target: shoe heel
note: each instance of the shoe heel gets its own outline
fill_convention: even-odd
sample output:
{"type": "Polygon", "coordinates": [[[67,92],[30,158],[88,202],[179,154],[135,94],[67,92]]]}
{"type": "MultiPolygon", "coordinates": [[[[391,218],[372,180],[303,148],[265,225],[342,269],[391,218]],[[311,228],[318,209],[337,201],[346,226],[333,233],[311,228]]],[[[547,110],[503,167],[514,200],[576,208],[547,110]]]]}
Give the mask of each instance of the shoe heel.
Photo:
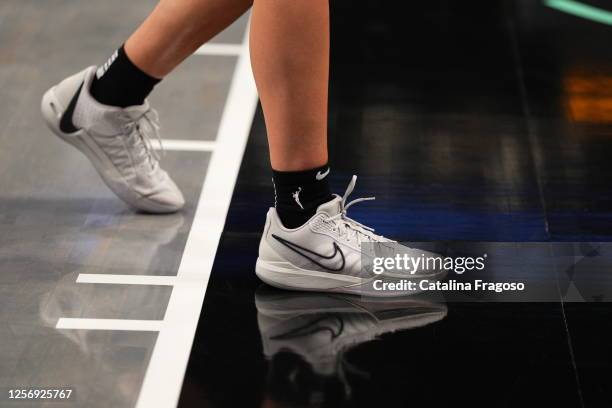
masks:
{"type": "Polygon", "coordinates": [[[64,133],[60,128],[60,123],[65,109],[57,97],[55,90],[56,90],[56,86],[54,86],[45,93],[41,101],[41,112],[44,120],[48,128],[59,138],[63,141],[80,149],[76,144],[75,136],[64,133]]]}
{"type": "Polygon", "coordinates": [[[59,125],[64,109],[59,103],[55,95],[55,86],[46,91],[42,98],[41,103],[41,112],[44,119],[48,127],[56,134],[60,132],[59,125]]]}

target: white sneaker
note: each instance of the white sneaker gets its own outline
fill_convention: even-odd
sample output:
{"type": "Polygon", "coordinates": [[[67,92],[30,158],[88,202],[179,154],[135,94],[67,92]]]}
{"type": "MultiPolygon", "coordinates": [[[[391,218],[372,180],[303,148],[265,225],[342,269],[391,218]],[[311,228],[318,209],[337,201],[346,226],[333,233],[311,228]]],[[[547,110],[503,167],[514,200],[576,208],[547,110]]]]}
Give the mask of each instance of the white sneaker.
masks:
{"type": "Polygon", "coordinates": [[[382,252],[387,257],[393,257],[397,254],[406,254],[411,257],[437,257],[437,255],[421,250],[409,248],[378,235],[374,234],[374,230],[355,221],[347,216],[348,207],[356,203],[374,198],[360,198],[347,203],[347,199],[353,190],[356,182],[354,175],[343,197],[336,195],[334,199],[319,206],[315,215],[301,227],[290,229],[284,227],[273,207],[269,210],[259,249],[259,255],[256,265],[256,274],[263,281],[273,286],[284,289],[346,293],[373,296],[394,296],[417,293],[419,282],[423,280],[435,281],[443,278],[446,274],[444,270],[431,270],[421,269],[410,272],[398,269],[387,271],[380,275],[374,273],[371,267],[373,258],[382,252]],[[416,283],[417,290],[408,290],[382,289],[381,282],[394,284],[408,281],[416,283]]]}
{"type": "Polygon", "coordinates": [[[174,212],[181,209],[185,203],[182,193],[166,172],[160,168],[157,155],[151,144],[151,137],[156,137],[161,144],[157,114],[146,101],[143,105],[124,108],[108,106],[98,103],[89,92],[96,68],[92,66],[64,80],[47,91],[43,96],[41,108],[44,119],[51,130],[62,139],[75,147],[86,155],[109,188],[121,199],[137,209],[153,213],[163,213],[174,212]]]}

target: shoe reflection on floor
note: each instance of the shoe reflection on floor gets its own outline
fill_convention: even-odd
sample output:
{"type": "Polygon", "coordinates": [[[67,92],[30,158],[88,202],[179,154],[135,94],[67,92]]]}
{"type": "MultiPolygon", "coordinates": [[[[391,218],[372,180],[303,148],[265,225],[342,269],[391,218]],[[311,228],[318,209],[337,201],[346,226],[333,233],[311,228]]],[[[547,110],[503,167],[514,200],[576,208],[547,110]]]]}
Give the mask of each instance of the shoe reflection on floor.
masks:
{"type": "Polygon", "coordinates": [[[351,401],[353,397],[352,378],[358,378],[367,381],[370,375],[366,370],[350,363],[346,357],[346,353],[357,346],[376,339],[385,334],[415,329],[440,321],[447,316],[447,308],[445,304],[422,298],[409,297],[397,298],[370,298],[336,294],[288,292],[261,285],[255,295],[259,329],[261,334],[264,355],[268,361],[267,387],[263,403],[263,407],[285,407],[330,406],[351,401]]]}

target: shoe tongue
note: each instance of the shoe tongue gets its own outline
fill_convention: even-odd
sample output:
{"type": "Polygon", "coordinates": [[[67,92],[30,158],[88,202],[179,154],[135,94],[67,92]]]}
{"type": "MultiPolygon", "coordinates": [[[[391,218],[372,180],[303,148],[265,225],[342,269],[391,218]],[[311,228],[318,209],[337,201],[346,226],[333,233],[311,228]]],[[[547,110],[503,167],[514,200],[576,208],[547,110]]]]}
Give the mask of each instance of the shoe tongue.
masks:
{"type": "Polygon", "coordinates": [[[148,101],[145,100],[144,104],[140,105],[130,106],[123,109],[124,112],[133,119],[137,119],[143,115],[149,109],[149,105],[148,101]]]}
{"type": "Polygon", "coordinates": [[[333,199],[325,203],[320,205],[317,210],[317,214],[321,212],[326,214],[331,217],[336,215],[341,212],[341,205],[342,199],[339,197],[334,197],[333,199]]]}

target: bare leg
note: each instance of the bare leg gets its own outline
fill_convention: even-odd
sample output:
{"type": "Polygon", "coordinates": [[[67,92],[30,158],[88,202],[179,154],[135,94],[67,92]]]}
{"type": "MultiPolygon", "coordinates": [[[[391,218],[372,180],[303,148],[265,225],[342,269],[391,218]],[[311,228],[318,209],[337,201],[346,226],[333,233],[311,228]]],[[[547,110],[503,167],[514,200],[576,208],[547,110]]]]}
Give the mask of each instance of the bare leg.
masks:
{"type": "Polygon", "coordinates": [[[209,40],[229,25],[251,7],[253,0],[161,0],[153,11],[143,23],[126,42],[125,47],[126,52],[132,62],[151,77],[162,78],[170,72],[200,46],[209,40]]]}
{"type": "Polygon", "coordinates": [[[255,0],[252,15],[250,39],[252,66],[264,112],[270,148],[271,164],[275,171],[296,171],[315,168],[327,164],[327,113],[329,58],[329,9],[328,0],[255,0]]]}

